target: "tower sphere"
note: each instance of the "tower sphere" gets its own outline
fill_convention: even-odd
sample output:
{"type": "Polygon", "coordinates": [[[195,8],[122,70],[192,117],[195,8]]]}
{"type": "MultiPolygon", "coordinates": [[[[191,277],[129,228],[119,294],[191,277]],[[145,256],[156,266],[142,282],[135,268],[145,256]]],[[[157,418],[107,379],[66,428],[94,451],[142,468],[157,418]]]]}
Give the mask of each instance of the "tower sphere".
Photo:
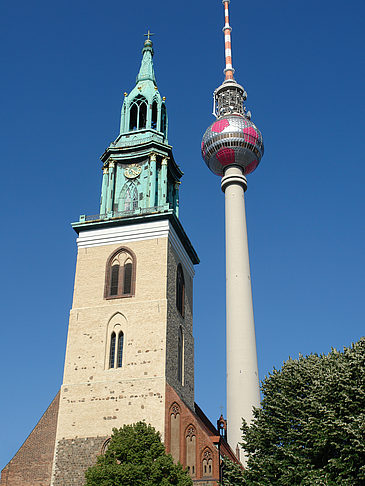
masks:
{"type": "Polygon", "coordinates": [[[201,148],[203,158],[209,169],[217,175],[222,176],[226,167],[232,165],[241,167],[245,175],[254,171],[260,162],[264,152],[263,138],[261,133],[251,120],[247,116],[240,114],[229,114],[220,117],[207,129],[203,137],[201,148]]]}

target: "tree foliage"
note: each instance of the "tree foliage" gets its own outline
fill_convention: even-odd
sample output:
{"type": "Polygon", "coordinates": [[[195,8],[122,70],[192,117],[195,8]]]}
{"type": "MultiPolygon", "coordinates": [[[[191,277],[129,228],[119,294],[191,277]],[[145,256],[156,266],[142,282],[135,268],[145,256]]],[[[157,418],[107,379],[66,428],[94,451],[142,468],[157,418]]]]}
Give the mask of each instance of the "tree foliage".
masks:
{"type": "Polygon", "coordinates": [[[233,461],[226,457],[223,460],[223,471],[222,477],[223,475],[222,482],[219,484],[222,486],[240,486],[244,484],[244,472],[241,466],[233,461]]]}
{"type": "Polygon", "coordinates": [[[85,475],[86,479],[86,486],[169,486],[173,485],[180,486],[192,486],[192,481],[187,472],[183,470],[182,466],[174,464],[172,457],[166,454],[158,432],[151,426],[142,422],[132,425],[126,425],[119,429],[114,429],[108,448],[104,455],[99,456],[96,465],[88,469],[85,475]]]}
{"type": "Polygon", "coordinates": [[[255,410],[252,425],[243,424],[243,446],[249,457],[243,484],[253,486],[277,485],[355,486],[365,486],[365,337],[340,353],[334,349],[327,355],[311,355],[288,360],[279,371],[275,370],[263,381],[262,387],[263,395],[262,408],[255,410]]]}

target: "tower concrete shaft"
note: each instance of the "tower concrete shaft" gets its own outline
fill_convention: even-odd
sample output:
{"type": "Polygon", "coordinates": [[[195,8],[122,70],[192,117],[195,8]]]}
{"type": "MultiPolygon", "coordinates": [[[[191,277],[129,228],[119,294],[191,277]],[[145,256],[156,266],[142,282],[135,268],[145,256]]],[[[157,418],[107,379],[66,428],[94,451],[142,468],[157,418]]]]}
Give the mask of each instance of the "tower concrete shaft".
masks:
{"type": "Polygon", "coordinates": [[[227,377],[227,433],[228,441],[232,449],[236,451],[239,459],[244,463],[244,458],[239,445],[242,440],[241,426],[243,417],[248,423],[253,419],[252,406],[259,407],[260,403],[260,396],[253,308],[249,258],[246,221],[244,194],[247,187],[247,181],[242,172],[241,168],[237,166],[229,166],[225,170],[221,185],[222,189],[225,194],[226,254],[226,289],[227,377]]]}

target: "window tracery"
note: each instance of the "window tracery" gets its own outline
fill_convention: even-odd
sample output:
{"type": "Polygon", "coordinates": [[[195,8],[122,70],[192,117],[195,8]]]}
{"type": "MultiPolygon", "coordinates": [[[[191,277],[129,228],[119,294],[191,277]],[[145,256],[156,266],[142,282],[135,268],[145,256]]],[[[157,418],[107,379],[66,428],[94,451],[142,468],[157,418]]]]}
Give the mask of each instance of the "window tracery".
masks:
{"type": "Polygon", "coordinates": [[[208,448],[206,448],[203,453],[202,456],[202,469],[203,477],[208,477],[212,476],[213,470],[213,456],[211,450],[208,448]]]}
{"type": "Polygon", "coordinates": [[[175,401],[170,409],[170,452],[175,462],[178,462],[180,459],[180,424],[181,420],[180,415],[180,409],[179,405],[175,401]]]}
{"type": "Polygon", "coordinates": [[[124,248],[121,248],[111,255],[107,262],[106,273],[105,298],[114,298],[129,297],[134,295],[135,279],[135,258],[131,251],[124,248]]]}
{"type": "Polygon", "coordinates": [[[135,182],[128,181],[124,185],[120,193],[118,205],[118,211],[133,211],[138,209],[138,191],[137,186],[135,182]]]}
{"type": "Polygon", "coordinates": [[[186,430],[185,436],[186,458],[186,466],[189,472],[189,473],[192,478],[196,477],[196,430],[193,425],[189,425],[186,430]]]}
{"type": "Polygon", "coordinates": [[[129,128],[131,131],[136,130],[140,130],[146,128],[147,118],[147,101],[145,97],[139,94],[132,102],[130,108],[130,124],[129,128]]]}

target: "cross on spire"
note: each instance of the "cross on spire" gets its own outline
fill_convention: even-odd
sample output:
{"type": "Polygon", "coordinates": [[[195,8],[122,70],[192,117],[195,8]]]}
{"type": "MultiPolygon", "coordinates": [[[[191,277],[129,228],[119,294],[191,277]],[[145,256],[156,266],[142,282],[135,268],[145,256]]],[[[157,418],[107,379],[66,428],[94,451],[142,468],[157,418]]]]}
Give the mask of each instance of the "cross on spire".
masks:
{"type": "Polygon", "coordinates": [[[150,36],[155,35],[155,34],[150,32],[150,30],[148,30],[147,34],[145,34],[143,35],[147,37],[147,40],[150,40],[150,36]]]}

